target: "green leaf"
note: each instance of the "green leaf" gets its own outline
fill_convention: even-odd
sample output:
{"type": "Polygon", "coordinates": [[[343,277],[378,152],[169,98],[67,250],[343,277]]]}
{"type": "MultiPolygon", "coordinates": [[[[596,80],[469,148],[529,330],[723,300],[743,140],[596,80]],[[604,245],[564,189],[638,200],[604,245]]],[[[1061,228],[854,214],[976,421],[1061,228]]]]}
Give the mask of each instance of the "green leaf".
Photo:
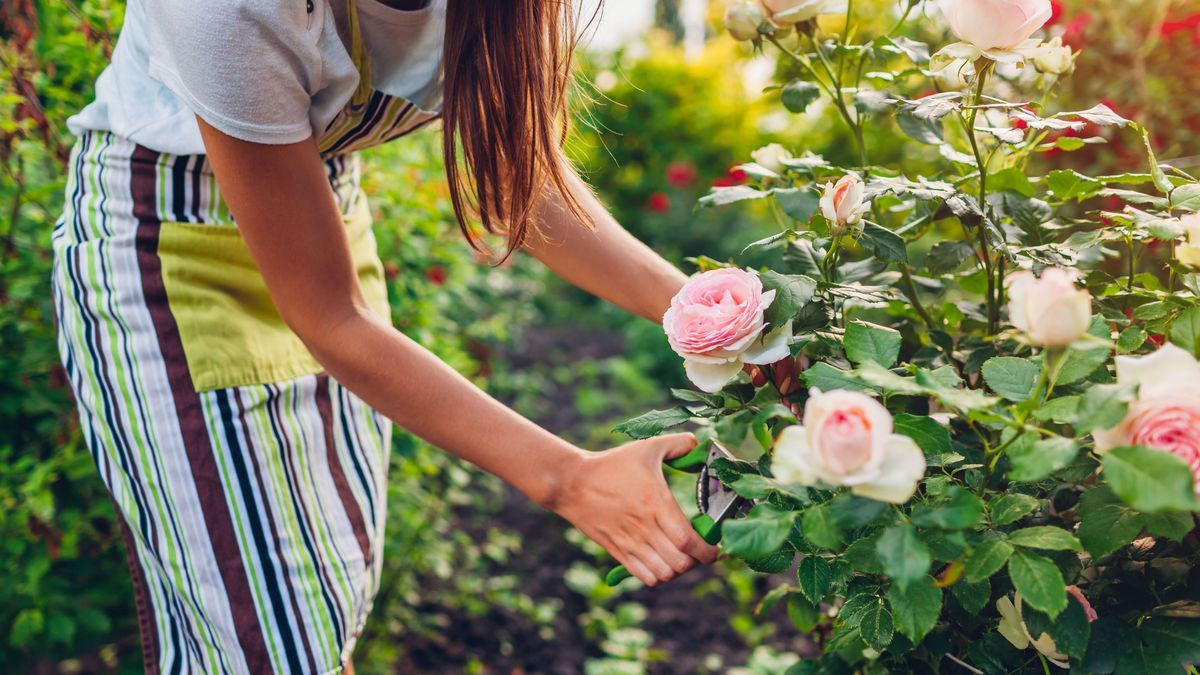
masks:
{"type": "Polygon", "coordinates": [[[1064,610],[1052,624],[1052,629],[1050,633],[1060,651],[1077,660],[1082,659],[1085,655],[1090,637],[1090,623],[1082,604],[1077,600],[1070,602],[1064,610]]]}
{"type": "Polygon", "coordinates": [[[949,429],[932,418],[904,413],[894,415],[894,432],[911,438],[926,455],[941,455],[955,452],[949,429]]]}
{"type": "Polygon", "coordinates": [[[812,82],[804,80],[793,80],[783,87],[781,91],[781,100],[785,108],[791,112],[799,114],[805,112],[808,106],[820,97],[821,93],[819,86],[812,82]]]}
{"type": "Polygon", "coordinates": [[[981,521],[983,510],[983,503],[978,497],[960,486],[953,486],[946,491],[943,498],[933,505],[922,505],[913,509],[912,522],[921,527],[933,527],[945,529],[962,529],[970,527],[981,521]]]}
{"type": "Polygon", "coordinates": [[[856,379],[849,373],[832,366],[824,362],[819,362],[804,371],[803,375],[806,385],[810,388],[815,388],[825,391],[844,389],[855,391],[871,391],[872,387],[856,379]]]}
{"type": "Polygon", "coordinates": [[[771,195],[770,191],[759,190],[753,187],[744,185],[727,187],[715,187],[706,195],[700,198],[697,202],[698,206],[704,208],[722,206],[738,202],[765,198],[771,195]]]}
{"type": "Polygon", "coordinates": [[[1200,620],[1169,619],[1164,617],[1151,617],[1141,626],[1141,635],[1152,650],[1163,655],[1176,664],[1183,663],[1196,664],[1200,663],[1200,620]]]}
{"type": "Polygon", "coordinates": [[[931,562],[931,557],[927,546],[918,538],[915,530],[911,525],[901,524],[886,528],[876,543],[876,553],[886,572],[896,584],[904,587],[926,576],[931,562]]]}
{"type": "Polygon", "coordinates": [[[1170,194],[1171,208],[1192,212],[1200,211],[1200,184],[1192,183],[1176,187],[1170,194]]]}
{"type": "Polygon", "coordinates": [[[760,275],[764,290],[776,290],[776,296],[764,314],[765,320],[773,327],[778,327],[793,319],[812,299],[817,288],[816,282],[805,275],[787,275],[768,270],[760,275]]]}
{"type": "Polygon", "coordinates": [[[944,139],[944,126],[941,120],[936,120],[918,116],[907,110],[898,110],[896,117],[897,123],[903,132],[911,138],[925,144],[938,146],[942,144],[944,139]]]}
{"type": "Polygon", "coordinates": [[[1132,385],[1112,384],[1098,384],[1088,389],[1082,397],[1073,420],[1073,425],[1077,433],[1082,435],[1098,429],[1109,429],[1120,423],[1126,416],[1129,404],[1133,401],[1136,395],[1136,387],[1132,385]]]}
{"type": "Polygon", "coordinates": [[[1038,481],[1067,466],[1074,460],[1078,453],[1079,447],[1076,441],[1064,437],[1038,438],[1032,435],[1027,436],[1013,443],[1006,450],[1012,466],[1007,476],[1012,480],[1026,482],[1038,481]]]}
{"type": "Polygon", "coordinates": [[[1196,357],[1200,358],[1200,307],[1192,307],[1185,311],[1172,323],[1169,335],[1172,343],[1187,351],[1196,357]]]}
{"type": "Polygon", "coordinates": [[[1057,170],[1050,173],[1046,178],[1047,185],[1057,198],[1064,201],[1073,199],[1082,200],[1093,196],[1103,188],[1103,184],[1094,179],[1070,170],[1057,170]]]}
{"type": "Polygon", "coordinates": [[[821,616],[819,609],[802,595],[798,594],[792,594],[788,596],[787,613],[792,622],[801,633],[809,633],[814,629],[820,620],[821,616]]]}
{"type": "Polygon", "coordinates": [[[886,511],[887,505],[876,500],[851,494],[843,494],[826,503],[837,527],[844,529],[854,529],[864,526],[877,518],[886,511]]]}
{"type": "Polygon", "coordinates": [[[1008,561],[1009,574],[1015,588],[1029,605],[1054,619],[1065,608],[1067,601],[1066,585],[1058,568],[1052,561],[1041,556],[1023,551],[1016,551],[1008,561]]]}
{"type": "Polygon", "coordinates": [[[885,649],[892,641],[894,633],[893,619],[891,613],[879,598],[874,603],[868,606],[863,614],[859,623],[859,629],[862,636],[869,646],[879,651],[885,649]]]}
{"type": "Polygon", "coordinates": [[[1195,528],[1196,524],[1192,514],[1188,512],[1166,512],[1155,514],[1141,514],[1146,530],[1152,535],[1182,542],[1185,536],[1195,528]]]}
{"type": "Polygon", "coordinates": [[[989,503],[992,520],[996,525],[1006,525],[1015,522],[1028,515],[1037,509],[1040,502],[1034,497],[1018,493],[1010,493],[1001,496],[989,503]]]}
{"type": "Polygon", "coordinates": [[[810,555],[802,559],[798,567],[798,583],[802,593],[815,604],[820,602],[828,593],[831,587],[833,578],[832,570],[828,562],[819,556],[810,555]]]}
{"type": "Polygon", "coordinates": [[[1044,421],[1052,421],[1060,423],[1070,423],[1074,418],[1082,397],[1078,395],[1072,395],[1051,399],[1033,411],[1034,418],[1044,421]]]}
{"type": "Polygon", "coordinates": [[[996,393],[1009,400],[1020,402],[1027,400],[1032,396],[1041,372],[1041,366],[1027,359],[1012,357],[996,357],[988,360],[982,365],[982,374],[989,387],[996,393]]]}
{"type": "Polygon", "coordinates": [[[965,575],[968,582],[975,583],[986,580],[1000,570],[1010,558],[1014,551],[1014,547],[1006,541],[1000,540],[991,540],[983,542],[976,546],[965,562],[965,575]]]}
{"type": "Polygon", "coordinates": [[[761,558],[743,559],[747,567],[753,571],[764,574],[778,574],[790,568],[796,555],[796,551],[786,547],[773,553],[761,558]]]}
{"type": "Polygon", "coordinates": [[[763,558],[776,552],[786,541],[795,519],[795,513],[790,511],[781,511],[767,504],[759,504],[754,507],[746,518],[740,518],[727,521],[722,529],[722,548],[726,553],[751,559],[763,558]]]}
{"type": "Polygon", "coordinates": [[[819,209],[820,195],[815,191],[806,187],[799,188],[778,188],[773,191],[774,195],[780,206],[788,216],[803,223],[808,223],[819,209]]]}
{"type": "Polygon", "coordinates": [[[931,578],[926,576],[922,579],[914,582],[905,587],[895,584],[890,587],[886,597],[889,604],[896,628],[914,644],[918,644],[936,624],[941,612],[943,597],[942,590],[934,586],[931,578]]]}
{"type": "Polygon", "coordinates": [[[873,253],[875,257],[885,262],[908,262],[907,250],[904,239],[895,233],[874,223],[866,222],[858,242],[873,253]]]}
{"type": "Polygon", "coordinates": [[[1148,334],[1144,329],[1139,326],[1131,326],[1121,332],[1118,337],[1117,342],[1118,353],[1127,354],[1133,353],[1140,349],[1148,338],[1148,334]]]}
{"type": "Polygon", "coordinates": [[[978,582],[970,582],[962,580],[950,587],[951,593],[963,608],[970,614],[977,614],[988,605],[991,598],[991,582],[986,578],[978,582]]]}
{"type": "Polygon", "coordinates": [[[828,508],[824,504],[811,507],[805,510],[801,521],[802,531],[805,538],[814,545],[822,548],[833,549],[837,548],[842,542],[842,534],[828,508]]]}
{"type": "Polygon", "coordinates": [[[1084,547],[1095,559],[1113,552],[1133,541],[1143,529],[1142,516],[1122,505],[1113,503],[1103,504],[1088,508],[1081,501],[1080,512],[1080,524],[1076,534],[1084,547]]]}
{"type": "Polygon", "coordinates": [[[664,410],[654,410],[616,425],[614,431],[625,434],[635,439],[645,439],[660,435],[667,429],[684,423],[693,418],[692,412],[680,407],[664,410]]]}
{"type": "Polygon", "coordinates": [[[955,241],[943,241],[933,245],[926,257],[926,265],[930,274],[937,276],[955,271],[967,260],[975,255],[975,248],[967,242],[955,241]]]}
{"type": "Polygon", "coordinates": [[[902,340],[900,333],[895,329],[855,320],[846,327],[843,345],[848,358],[855,363],[871,362],[887,368],[894,364],[898,358],[902,340]]]}
{"type": "Polygon", "coordinates": [[[1032,548],[1046,550],[1058,550],[1081,551],[1083,547],[1075,537],[1064,529],[1052,526],[1037,526],[1014,531],[1008,535],[1008,542],[1019,547],[1032,548]]]}
{"type": "Polygon", "coordinates": [[[728,484],[728,487],[741,496],[750,499],[758,500],[766,498],[774,487],[776,487],[775,482],[759,474],[752,473],[748,473],[740,476],[735,480],[728,484]]]}
{"type": "Polygon", "coordinates": [[[1121,447],[1105,453],[1102,461],[1103,473],[1114,493],[1135,509],[1148,514],[1163,511],[1188,511],[1200,508],[1194,492],[1194,476],[1184,460],[1170,453],[1142,447],[1121,447]]]}

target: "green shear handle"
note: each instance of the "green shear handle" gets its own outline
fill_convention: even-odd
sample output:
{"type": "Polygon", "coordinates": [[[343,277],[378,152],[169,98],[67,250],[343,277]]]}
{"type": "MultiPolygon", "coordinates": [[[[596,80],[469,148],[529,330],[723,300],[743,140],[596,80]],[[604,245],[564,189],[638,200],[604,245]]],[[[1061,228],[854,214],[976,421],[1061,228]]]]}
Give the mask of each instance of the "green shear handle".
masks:
{"type": "MultiPolygon", "coordinates": [[[[721,539],[721,527],[707,514],[699,514],[691,519],[692,527],[709,545],[716,545],[721,539]]],[[[620,565],[609,571],[605,578],[607,585],[613,587],[632,576],[624,565],[620,565]]]]}

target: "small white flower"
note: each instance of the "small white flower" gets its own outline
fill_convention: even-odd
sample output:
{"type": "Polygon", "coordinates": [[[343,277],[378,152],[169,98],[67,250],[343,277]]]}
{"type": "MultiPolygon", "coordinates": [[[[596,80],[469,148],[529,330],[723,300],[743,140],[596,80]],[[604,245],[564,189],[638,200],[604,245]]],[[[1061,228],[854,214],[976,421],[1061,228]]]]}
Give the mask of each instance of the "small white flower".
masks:
{"type": "Polygon", "coordinates": [[[751,153],[752,159],[761,166],[775,173],[782,173],[785,169],[784,160],[792,159],[793,155],[785,148],[779,144],[775,143],[771,143],[758,149],[751,153]]]}
{"type": "Polygon", "coordinates": [[[837,228],[845,228],[857,226],[861,222],[863,214],[868,210],[868,204],[864,202],[864,185],[858,177],[848,173],[835,183],[827,184],[820,202],[822,213],[831,224],[837,228]]]}
{"type": "Polygon", "coordinates": [[[1050,347],[1065,347],[1084,335],[1091,322],[1091,296],[1086,290],[1075,287],[1076,272],[1057,268],[1047,268],[1039,279],[1028,271],[1021,271],[1011,275],[1007,281],[1009,296],[1009,312],[1012,323],[1035,343],[1050,347]]]}

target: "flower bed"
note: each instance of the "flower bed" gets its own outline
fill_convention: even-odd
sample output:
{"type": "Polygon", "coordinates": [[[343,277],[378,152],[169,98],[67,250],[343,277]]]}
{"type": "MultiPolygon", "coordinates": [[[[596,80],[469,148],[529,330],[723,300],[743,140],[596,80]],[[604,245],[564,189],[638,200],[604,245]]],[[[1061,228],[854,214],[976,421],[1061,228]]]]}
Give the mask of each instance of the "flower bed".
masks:
{"type": "Polygon", "coordinates": [[[757,504],[747,517],[725,523],[722,546],[760,572],[780,572],[796,566],[795,581],[770,590],[763,605],[784,603],[797,628],[818,638],[825,655],[793,666],[793,672],[1005,672],[1065,668],[1094,673],[1182,672],[1200,661],[1200,542],[1195,533],[1200,500],[1200,275],[1196,271],[1200,226],[1200,185],[1191,174],[1156,161],[1149,132],[1105,106],[1054,113],[1051,93],[1073,69],[1076,53],[1042,29],[1053,15],[1049,0],[946,0],[927,18],[908,1],[890,33],[865,34],[852,7],[823,0],[767,0],[733,4],[725,19],[733,38],[776,50],[804,75],[771,90],[788,110],[799,115],[816,105],[833,106],[855,139],[856,166],[837,166],[818,156],[770,146],[740,167],[750,183],[716,188],[699,203],[707,208],[754,200],[772,205],[781,231],[746,247],[770,265],[746,270],[731,261],[696,258],[700,271],[673,301],[663,325],[696,390],[675,390],[681,406],[650,412],[618,427],[636,438],[689,422],[737,450],[743,461],[716,461],[719,480],[757,504]],[[1146,159],[1116,175],[1091,176],[1068,169],[1035,176],[1030,161],[1047,153],[1072,152],[1118,138],[1143,145],[1146,159]],[[912,157],[941,160],[935,175],[911,175],[903,165],[876,166],[867,143],[883,127],[910,140],[912,157]],[[934,50],[912,38],[940,17],[960,41],[934,50]]]}

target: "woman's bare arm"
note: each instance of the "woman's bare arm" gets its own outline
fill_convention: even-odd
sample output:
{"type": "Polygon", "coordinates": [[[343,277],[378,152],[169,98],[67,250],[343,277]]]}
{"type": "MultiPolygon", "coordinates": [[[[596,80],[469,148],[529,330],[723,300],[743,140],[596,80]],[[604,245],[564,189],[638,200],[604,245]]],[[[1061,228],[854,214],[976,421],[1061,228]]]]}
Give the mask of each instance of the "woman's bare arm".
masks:
{"type": "Polygon", "coordinates": [[[660,464],[663,459],[684,454],[695,442],[689,435],[675,435],[599,453],[581,451],[506,408],[373,313],[362,296],[340,216],[314,141],[274,146],[243,142],[199,121],[206,149],[223,193],[280,314],[331,376],[405,429],[509,482],[535,501],[559,513],[608,550],[646,584],[668,580],[698,562],[712,562],[717,551],[696,536],[665,485],[660,464]]]}
{"type": "Polygon", "coordinates": [[[576,198],[594,224],[594,229],[587,228],[567,209],[562,196],[556,192],[541,205],[541,237],[536,232],[530,235],[525,248],[550,269],[567,281],[630,312],[659,323],[672,298],[687,279],[680,271],[622,228],[577,175],[572,175],[570,181],[576,198]]]}

